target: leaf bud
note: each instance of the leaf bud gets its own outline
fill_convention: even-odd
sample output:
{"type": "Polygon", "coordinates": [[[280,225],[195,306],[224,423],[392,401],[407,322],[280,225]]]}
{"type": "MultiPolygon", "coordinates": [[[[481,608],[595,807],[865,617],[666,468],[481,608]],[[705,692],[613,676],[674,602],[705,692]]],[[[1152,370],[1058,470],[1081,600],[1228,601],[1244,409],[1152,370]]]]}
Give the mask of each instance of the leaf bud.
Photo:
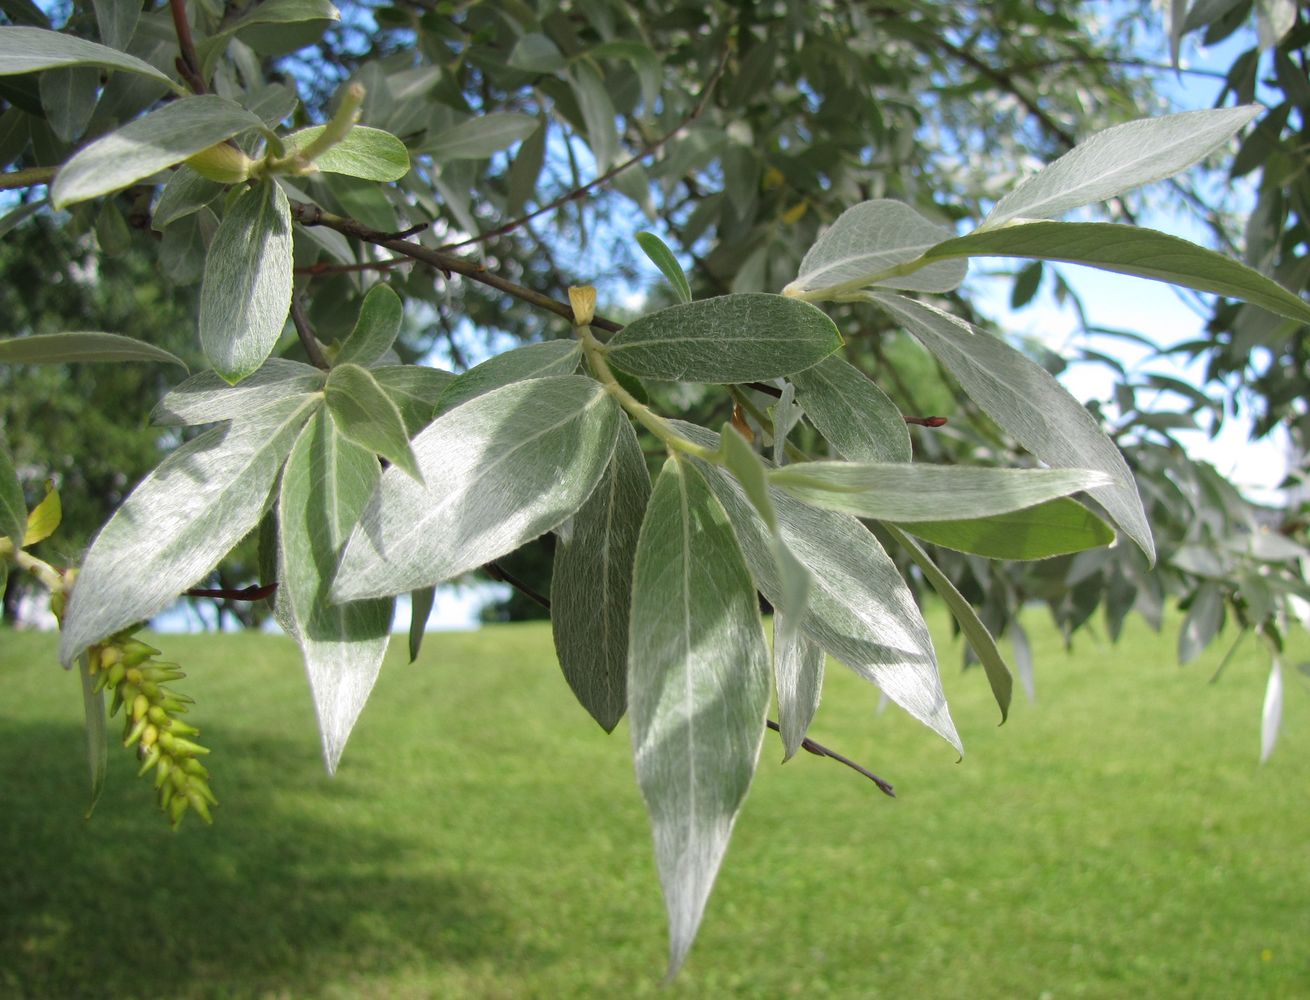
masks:
{"type": "Polygon", "coordinates": [[[151,703],[145,693],[141,693],[136,695],[132,703],[131,714],[133,720],[140,720],[144,719],[151,703]]]}
{"type": "Polygon", "coordinates": [[[244,152],[232,145],[224,142],[213,145],[190,157],[185,161],[188,166],[204,178],[224,184],[236,184],[249,179],[254,162],[244,152]]]}

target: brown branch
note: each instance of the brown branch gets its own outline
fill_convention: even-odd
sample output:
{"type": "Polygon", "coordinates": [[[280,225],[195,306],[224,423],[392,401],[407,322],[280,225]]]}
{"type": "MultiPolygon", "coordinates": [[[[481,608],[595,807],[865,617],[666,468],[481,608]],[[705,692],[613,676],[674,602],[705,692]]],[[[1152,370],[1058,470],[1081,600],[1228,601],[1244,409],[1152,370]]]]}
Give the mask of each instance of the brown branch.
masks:
{"type": "Polygon", "coordinates": [[[180,55],[175,61],[176,68],[195,94],[200,95],[207,93],[207,86],[202,75],[200,62],[187,18],[185,0],[169,0],[170,11],[179,45],[180,55]]]}
{"type": "Polygon", "coordinates": [[[931,428],[937,428],[948,424],[948,418],[941,416],[928,416],[924,417],[907,415],[902,417],[906,424],[921,426],[931,428]]]}
{"type": "Polygon", "coordinates": [[[327,370],[331,367],[316,336],[299,296],[293,294],[290,309],[290,314],[300,340],[311,363],[320,369],[327,370]]]}
{"type": "Polygon", "coordinates": [[[189,597],[244,601],[255,601],[265,599],[273,595],[277,588],[276,582],[262,585],[254,585],[239,589],[217,588],[192,588],[184,592],[185,596],[189,597]]]}
{"type": "Polygon", "coordinates": [[[53,166],[27,168],[0,174],[0,190],[11,190],[49,183],[55,176],[58,168],[53,166]]]}
{"type": "Polygon", "coordinates": [[[314,276],[331,275],[366,271],[373,270],[386,271],[398,266],[412,264],[414,260],[407,258],[393,258],[387,260],[350,264],[332,264],[321,262],[294,268],[294,274],[314,276]]]}
{"type": "Polygon", "coordinates": [[[492,561],[482,566],[483,570],[496,581],[506,583],[544,609],[549,610],[551,606],[549,599],[542,595],[525,582],[496,562],[492,561]]]}
{"type": "MultiPolygon", "coordinates": [[[[872,781],[883,793],[890,797],[895,797],[894,789],[892,785],[864,767],[841,754],[807,737],[803,739],[800,747],[813,755],[830,758],[843,764],[872,781]]],[[[765,723],[769,729],[780,732],[780,726],[769,718],[765,723]]]]}

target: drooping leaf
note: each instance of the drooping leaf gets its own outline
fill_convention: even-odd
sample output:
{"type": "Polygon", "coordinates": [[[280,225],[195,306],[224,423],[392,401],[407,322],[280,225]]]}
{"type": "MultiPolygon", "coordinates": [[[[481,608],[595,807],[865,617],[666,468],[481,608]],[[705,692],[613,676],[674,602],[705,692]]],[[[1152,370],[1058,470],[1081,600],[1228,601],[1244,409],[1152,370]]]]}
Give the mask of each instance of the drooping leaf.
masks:
{"type": "Polygon", "coordinates": [[[79,674],[84,706],[84,730],[90,786],[90,795],[85,817],[89,818],[93,812],[103,789],[108,760],[106,714],[103,690],[95,691],[96,680],[90,675],[87,656],[83,654],[77,658],[76,667],[79,674]]]}
{"type": "Polygon", "coordinates": [[[1142,185],[1171,176],[1192,165],[1223,144],[1264,109],[1257,106],[1192,111],[1124,123],[1096,133],[1019,185],[996,204],[980,228],[994,230],[1018,218],[1035,219],[1051,218],[1071,209],[1102,201],[1142,185]]]}
{"type": "Polygon", "coordinates": [[[605,345],[608,361],[617,368],[642,378],[711,383],[739,383],[780,377],[812,367],[843,344],[835,325],[823,312],[805,302],[772,294],[750,293],[723,296],[670,307],[647,315],[629,324],[605,345]]]}
{"type": "Polygon", "coordinates": [[[1111,544],[1115,537],[1113,530],[1086,507],[1071,499],[1060,498],[1018,511],[980,519],[949,521],[925,521],[903,524],[907,532],[933,544],[994,559],[1015,560],[1037,560],[1111,544]]]}
{"type": "Polygon", "coordinates": [[[1154,561],[1154,543],[1134,479],[1117,447],[1102,431],[1088,411],[1043,368],[1001,340],[973,330],[968,324],[928,305],[880,292],[875,300],[889,310],[942,363],[969,396],[993,420],[1040,460],[1057,468],[1091,468],[1102,472],[1113,480],[1112,485],[1090,491],[1120,528],[1154,561]]]}
{"type": "Polygon", "coordinates": [[[955,289],[964,279],[968,266],[966,261],[947,261],[924,268],[907,275],[877,279],[878,275],[899,264],[919,258],[926,250],[952,237],[951,230],[931,222],[905,203],[886,199],[862,202],[844,211],[805,254],[797,278],[783,290],[786,295],[829,297],[872,285],[918,291],[943,292],[955,289]]]}
{"type": "Polygon", "coordinates": [[[116,334],[100,332],[71,332],[52,334],[36,334],[28,336],[0,339],[0,364],[62,364],[67,363],[144,361],[176,364],[186,370],[187,366],[182,360],[165,350],[137,339],[116,334]]]}
{"type": "Polygon", "coordinates": [[[403,315],[403,305],[399,296],[386,285],[379,284],[371,288],[363,300],[355,327],[342,345],[335,359],[337,365],[349,363],[367,366],[381,358],[392,346],[399,333],[403,315]]]}
{"type": "Polygon", "coordinates": [[[238,105],[214,94],[179,99],[147,114],[96,140],[80,150],[60,168],[51,187],[51,197],[55,207],[60,208],[119,190],[183,161],[201,151],[250,129],[263,127],[260,118],[238,105]]]}
{"type": "Polygon", "coordinates": [[[495,112],[462,123],[437,135],[417,150],[421,153],[427,153],[440,162],[451,162],[468,159],[484,159],[527,138],[540,125],[536,118],[517,112],[495,112]]]}
{"type": "Polygon", "coordinates": [[[15,548],[19,548],[26,531],[28,513],[24,494],[11,457],[4,443],[0,440],[0,537],[7,537],[13,544],[15,548]]]}
{"type": "MultiPolygon", "coordinates": [[[[372,181],[385,182],[397,181],[406,175],[410,168],[409,156],[405,146],[398,138],[383,130],[355,125],[342,140],[314,159],[314,163],[320,171],[345,175],[372,181]]],[[[289,153],[302,150],[319,138],[327,126],[313,126],[281,137],[289,153]]]]}
{"type": "Polygon", "coordinates": [[[151,617],[204,576],[241,538],[258,524],[282,466],[300,430],[321,400],[314,394],[278,401],[241,420],[210,429],[172,453],[133,491],[93,541],[70,597],[61,635],[60,660],[67,666],[89,645],[130,624],[151,617]]]}
{"type": "Polygon", "coordinates": [[[499,388],[438,417],[411,442],[426,486],[393,469],[387,470],[344,551],[334,587],[335,600],[389,595],[437,584],[506,554],[556,526],[574,513],[591,494],[608,463],[615,444],[619,415],[617,406],[597,382],[579,375],[527,380],[499,388]]]}
{"type": "Polygon", "coordinates": [[[983,230],[933,246],[922,258],[930,261],[963,256],[1002,256],[1076,263],[1239,299],[1303,323],[1310,323],[1310,304],[1267,277],[1237,261],[1173,236],[1143,228],[1107,223],[1038,222],[1008,226],[998,230],[983,230]]]}
{"type": "Polygon", "coordinates": [[[24,547],[34,545],[52,535],[62,521],[62,506],[59,494],[52,480],[47,480],[45,486],[45,496],[27,515],[25,529],[21,544],[24,547]]]}
{"type": "Polygon", "coordinates": [[[408,639],[409,662],[413,663],[417,660],[435,600],[435,587],[422,587],[411,592],[411,615],[408,639]]]}
{"type": "Polygon", "coordinates": [[[329,374],[325,388],[325,398],[339,433],[356,444],[386,458],[391,463],[421,482],[422,476],[408,438],[403,418],[394,402],[368,370],[358,365],[349,363],[335,366],[329,374]]]}
{"type": "Polygon", "coordinates": [[[278,600],[291,624],[302,652],[315,705],[328,772],[334,772],[349,735],[375,683],[388,642],[394,603],[388,598],[333,604],[328,597],[340,550],[380,477],[379,463],[369,450],[353,443],[337,430],[332,414],[321,408],[300,434],[283,470],[278,508],[278,600]]]}
{"type": "Polygon", "coordinates": [[[99,88],[99,70],[94,67],[76,66],[45,71],[39,78],[39,90],[47,121],[55,135],[65,142],[72,142],[82,135],[95,109],[99,88]]]}
{"type": "Polygon", "coordinates": [[[1219,584],[1206,583],[1199,586],[1179,633],[1178,640],[1178,659],[1180,664],[1187,664],[1200,655],[1219,631],[1224,615],[1224,599],[1219,584]]]}
{"type": "Polygon", "coordinates": [[[449,372],[418,365],[393,365],[370,369],[371,373],[398,408],[404,422],[407,437],[411,438],[430,423],[436,413],[437,403],[441,395],[454,379],[453,375],[449,372]]]}
{"type": "Polygon", "coordinates": [[[642,250],[668,280],[680,302],[686,304],[692,302],[692,295],[685,273],[670,248],[655,233],[641,232],[636,235],[636,240],[642,250]]]}
{"type": "Polygon", "coordinates": [[[769,658],[751,580],[724,510],[698,473],[683,460],[670,457],[655,484],[640,533],[634,573],[628,685],[636,777],[651,818],[657,866],[665,898],[670,932],[670,976],[681,966],[692,943],[758,759],[769,696],[769,658]]]}
{"type": "Polygon", "coordinates": [[[619,149],[619,137],[616,124],[617,114],[604,81],[593,66],[580,62],[569,75],[569,82],[582,114],[588,143],[596,163],[596,170],[603,174],[615,163],[619,149]]]}
{"type": "Polygon", "coordinates": [[[529,379],[573,374],[577,369],[581,356],[581,342],[561,339],[526,345],[495,356],[455,377],[444,391],[437,404],[437,413],[445,413],[496,388],[529,379]]]}
{"type": "Polygon", "coordinates": [[[629,420],[620,418],[616,446],[609,464],[593,493],[575,515],[558,528],[551,584],[551,621],[556,651],[565,677],[579,701],[605,731],[611,733],[627,708],[626,684],[633,563],[639,533],[651,488],[643,454],[629,420]]]}
{"type": "Polygon", "coordinates": [[[211,244],[206,262],[200,300],[199,324],[201,345],[216,372],[230,383],[237,383],[263,365],[281,334],[289,312],[292,288],[292,244],[289,200],[277,184],[265,182],[243,193],[225,214],[211,244]]]}
{"type": "Polygon", "coordinates": [[[911,461],[912,451],[909,434],[901,412],[882,390],[859,370],[839,356],[831,355],[815,365],[791,376],[789,380],[795,385],[799,404],[816,428],[844,458],[854,461],[890,463],[911,461]]]}
{"type": "Polygon", "coordinates": [[[237,419],[278,400],[323,390],[326,373],[309,365],[289,359],[269,358],[259,369],[236,385],[230,385],[214,372],[202,372],[191,377],[165,395],[152,412],[151,418],[154,423],[162,425],[194,425],[237,419]]]}
{"type": "Polygon", "coordinates": [[[1283,701],[1283,683],[1281,661],[1276,655],[1272,662],[1262,707],[1261,722],[1261,748],[1260,763],[1265,763],[1273,752],[1281,726],[1283,701]]]}
{"type": "Polygon", "coordinates": [[[795,627],[789,627],[785,621],[786,613],[775,609],[773,658],[779,717],[779,730],[784,746],[784,762],[792,757],[800,748],[820,702],[825,658],[823,649],[795,627]]]}
{"type": "Polygon", "coordinates": [[[1011,641],[1015,670],[1030,702],[1035,702],[1035,676],[1032,649],[1027,633],[1017,619],[1010,622],[1008,631],[1011,641]]]}
{"type": "Polygon", "coordinates": [[[70,35],[35,27],[6,27],[0,27],[0,76],[16,75],[63,67],[91,65],[124,71],[149,77],[170,88],[179,89],[165,74],[142,60],[112,48],[70,35]]]}

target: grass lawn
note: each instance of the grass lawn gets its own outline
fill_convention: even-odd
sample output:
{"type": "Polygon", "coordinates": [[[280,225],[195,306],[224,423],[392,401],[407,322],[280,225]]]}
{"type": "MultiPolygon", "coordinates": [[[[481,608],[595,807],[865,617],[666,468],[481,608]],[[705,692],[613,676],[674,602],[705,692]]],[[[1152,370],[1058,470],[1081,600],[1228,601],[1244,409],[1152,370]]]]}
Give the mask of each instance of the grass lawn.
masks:
{"type": "MultiPolygon", "coordinates": [[[[773,733],[693,952],[676,984],[660,988],[665,958],[663,914],[643,808],[632,778],[626,726],[607,738],[574,703],[553,662],[547,626],[502,626],[471,634],[429,635],[421,661],[407,666],[398,640],[334,780],[325,777],[298,655],[289,640],[258,635],[163,637],[155,643],[185,666],[221,804],[213,829],[189,819],[173,836],[126,752],[112,748],[108,786],[92,821],[83,822],[85,772],[77,679],[54,664],[54,636],[0,632],[0,997],[859,997],[1310,997],[1310,703],[1305,675],[1287,670],[1286,726],[1273,760],[1258,768],[1258,719],[1267,665],[1250,641],[1217,686],[1206,685],[1219,654],[1178,670],[1170,638],[1133,626],[1117,649],[1083,637],[1070,659],[1037,614],[1028,621],[1038,663],[1039,705],[1019,701],[1001,729],[980,670],[961,674],[942,614],[931,617],[966,759],[895,709],[875,718],[876,691],[833,663],[813,735],[896,783],[895,802],[840,765],[804,755],[783,767],[773,733]]],[[[1310,657],[1302,635],[1288,665],[1310,657]]]]}

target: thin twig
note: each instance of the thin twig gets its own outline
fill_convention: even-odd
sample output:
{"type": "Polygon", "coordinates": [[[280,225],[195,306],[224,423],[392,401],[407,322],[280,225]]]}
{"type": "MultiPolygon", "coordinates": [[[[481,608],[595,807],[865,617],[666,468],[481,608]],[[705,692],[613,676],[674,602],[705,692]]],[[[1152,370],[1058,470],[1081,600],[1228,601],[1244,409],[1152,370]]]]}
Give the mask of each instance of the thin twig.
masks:
{"type": "MultiPolygon", "coordinates": [[[[841,754],[807,737],[802,740],[801,748],[814,755],[831,758],[843,764],[872,781],[883,793],[890,797],[895,797],[894,789],[892,785],[864,767],[841,754]]],[[[770,719],[765,722],[769,729],[780,732],[780,727],[777,723],[770,719]]]]}
{"type": "Polygon", "coordinates": [[[29,187],[42,184],[48,184],[54,177],[58,168],[53,166],[27,168],[0,174],[0,190],[10,190],[29,187]]]}
{"type": "Polygon", "coordinates": [[[185,0],[170,0],[170,11],[179,45],[180,55],[175,63],[180,75],[184,78],[195,94],[200,95],[207,93],[207,86],[202,75],[200,62],[187,18],[185,0]]]}
{"type": "Polygon", "coordinates": [[[316,276],[331,275],[375,270],[386,271],[398,266],[412,264],[414,260],[407,258],[393,258],[387,260],[349,264],[331,264],[324,262],[294,268],[294,274],[316,276]]]}
{"type": "Polygon", "coordinates": [[[299,296],[293,294],[290,309],[291,316],[299,338],[311,363],[320,369],[327,370],[331,367],[316,336],[299,296]]]}
{"type": "Polygon", "coordinates": [[[906,424],[921,426],[931,428],[937,428],[948,424],[948,418],[941,416],[927,416],[925,417],[904,415],[903,419],[906,424]]]}
{"type": "Polygon", "coordinates": [[[233,589],[225,588],[193,588],[185,591],[185,596],[199,598],[208,598],[225,600],[254,601],[265,599],[273,595],[278,587],[276,582],[268,584],[248,586],[244,588],[233,589]]]}
{"type": "Polygon", "coordinates": [[[549,599],[542,595],[525,582],[496,562],[492,561],[482,566],[483,570],[495,580],[506,583],[543,608],[549,610],[551,606],[549,599]]]}

